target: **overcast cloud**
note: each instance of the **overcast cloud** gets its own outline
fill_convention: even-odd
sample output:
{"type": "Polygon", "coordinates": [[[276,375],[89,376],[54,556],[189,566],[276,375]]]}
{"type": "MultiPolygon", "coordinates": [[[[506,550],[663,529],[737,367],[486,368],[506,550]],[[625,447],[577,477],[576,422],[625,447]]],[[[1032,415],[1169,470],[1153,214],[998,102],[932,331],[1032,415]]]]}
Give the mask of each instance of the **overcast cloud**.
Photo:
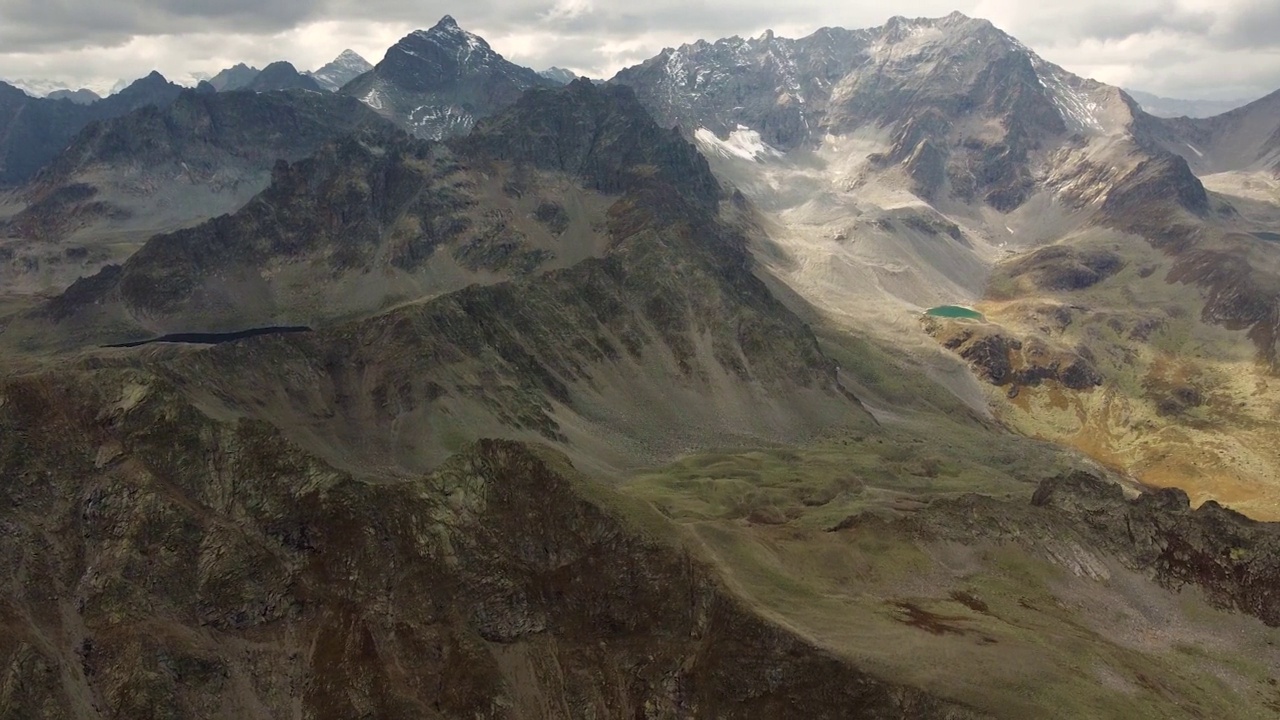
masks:
{"type": "Polygon", "coordinates": [[[412,29],[430,27],[444,14],[452,14],[463,27],[481,35],[509,59],[538,69],[556,65],[604,78],[669,46],[733,35],[754,36],[769,28],[784,36],[801,36],[823,26],[868,27],[882,24],[890,13],[911,16],[940,16],[955,10],[991,20],[1049,60],[1087,77],[1171,97],[1214,99],[1253,98],[1280,88],[1280,3],[1275,0],[1011,0],[902,0],[891,5],[863,0],[646,0],[468,0],[464,2],[429,0],[0,0],[0,79],[50,79],[104,91],[121,78],[137,78],[155,69],[176,81],[189,82],[193,73],[212,73],[240,61],[259,66],[286,58],[302,69],[316,69],[348,46],[376,63],[387,47],[412,29]]]}

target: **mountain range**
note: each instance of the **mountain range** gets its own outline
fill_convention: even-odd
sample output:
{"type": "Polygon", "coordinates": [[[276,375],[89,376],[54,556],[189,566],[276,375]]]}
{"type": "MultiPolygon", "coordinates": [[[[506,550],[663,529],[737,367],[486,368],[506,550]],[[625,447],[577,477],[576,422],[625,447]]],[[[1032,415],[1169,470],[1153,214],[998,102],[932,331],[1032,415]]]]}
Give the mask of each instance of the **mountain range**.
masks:
{"type": "Polygon", "coordinates": [[[372,67],[351,52],[311,75],[286,63],[233,67],[186,91],[155,76],[87,106],[0,90],[0,546],[11,570],[0,584],[0,707],[17,717],[764,718],[1272,717],[1279,705],[1280,507],[1276,372],[1280,309],[1280,92],[1209,118],[1158,117],[1127,91],[1071,74],[985,20],[954,13],[942,18],[892,18],[877,28],[703,40],[668,49],[603,83],[514,65],[449,17],[401,39],[372,67]]]}
{"type": "Polygon", "coordinates": [[[1143,110],[1158,117],[1174,118],[1178,117],[1207,118],[1225,113],[1247,104],[1248,100],[1186,100],[1163,97],[1140,91],[1130,89],[1125,91],[1140,104],[1143,110]]]}

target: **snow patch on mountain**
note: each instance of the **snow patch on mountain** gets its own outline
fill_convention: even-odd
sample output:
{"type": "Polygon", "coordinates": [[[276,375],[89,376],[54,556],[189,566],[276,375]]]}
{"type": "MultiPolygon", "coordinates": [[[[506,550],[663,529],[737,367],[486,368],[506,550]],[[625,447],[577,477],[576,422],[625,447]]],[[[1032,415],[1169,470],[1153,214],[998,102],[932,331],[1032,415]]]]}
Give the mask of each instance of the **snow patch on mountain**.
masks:
{"type": "Polygon", "coordinates": [[[781,157],[782,153],[764,142],[759,132],[738,124],[726,140],[720,140],[713,131],[701,127],[694,133],[694,137],[703,153],[715,153],[728,158],[735,157],[751,161],[759,162],[772,157],[781,157]]]}

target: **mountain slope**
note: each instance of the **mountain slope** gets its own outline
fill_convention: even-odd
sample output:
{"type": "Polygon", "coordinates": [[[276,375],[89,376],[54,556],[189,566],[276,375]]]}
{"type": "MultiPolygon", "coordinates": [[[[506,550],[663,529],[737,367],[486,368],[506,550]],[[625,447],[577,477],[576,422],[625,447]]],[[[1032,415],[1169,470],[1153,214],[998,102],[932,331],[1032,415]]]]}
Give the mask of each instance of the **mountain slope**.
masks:
{"type": "Polygon", "coordinates": [[[492,50],[484,40],[461,29],[451,17],[447,16],[429,30],[413,32],[392,46],[374,69],[347,84],[341,92],[359,98],[371,107],[420,138],[437,139],[465,133],[479,119],[487,116],[514,102],[528,88],[555,85],[529,69],[514,65],[492,50]]]}
{"type": "MultiPolygon", "coordinates": [[[[458,434],[438,432],[458,413],[471,429],[567,443],[575,456],[628,464],[667,454],[684,442],[760,438],[793,439],[867,418],[855,400],[842,391],[812,332],[757,279],[735,208],[721,218],[719,187],[697,151],[677,135],[658,129],[628,91],[579,81],[561,91],[535,91],[449,148],[373,130],[329,144],[309,160],[277,166],[271,186],[241,210],[191,229],[155,237],[125,263],[78,282],[39,314],[9,325],[7,342],[106,343],[177,331],[219,331],[269,325],[310,325],[318,331],[272,347],[292,360],[266,364],[237,357],[235,347],[191,361],[242,364],[247,370],[218,394],[225,399],[257,396],[288,417],[309,417],[332,450],[377,466],[430,467],[454,449],[458,434]],[[358,401],[336,415],[323,409],[327,392],[347,393],[373,379],[339,376],[301,388],[275,371],[291,366],[327,376],[328,357],[366,357],[369,369],[404,391],[399,411],[358,401]],[[678,387],[683,401],[650,404],[678,387]]],[[[208,376],[232,377],[207,367],[208,376]]]]}
{"type": "Polygon", "coordinates": [[[0,226],[0,237],[11,258],[5,280],[9,289],[63,287],[82,275],[90,275],[106,263],[122,261],[148,237],[238,209],[269,183],[271,167],[279,160],[296,160],[317,150],[324,142],[358,129],[386,123],[353,98],[321,97],[306,92],[202,94],[188,90],[166,108],[146,107],[126,115],[88,126],[38,177],[16,193],[23,207],[0,226]]]}
{"type": "Polygon", "coordinates": [[[69,718],[112,715],[220,718],[330,717],[369,714],[385,718],[648,716],[746,718],[799,713],[823,717],[892,717],[963,720],[983,715],[909,686],[886,681],[753,612],[695,552],[654,533],[656,518],[579,473],[561,455],[515,443],[488,441],[469,446],[436,472],[409,480],[363,481],[324,463],[261,422],[210,419],[169,383],[138,370],[89,373],[77,381],[26,378],[0,386],[0,428],[17,441],[0,450],[0,470],[8,477],[47,467],[41,483],[10,483],[4,489],[5,553],[31,582],[11,577],[0,588],[14,614],[0,638],[9,709],[21,715],[54,710],[69,718]],[[108,410],[121,387],[136,393],[126,407],[108,410]],[[188,467],[187,452],[213,460],[188,467]]]}
{"type": "Polygon", "coordinates": [[[324,89],[332,92],[336,92],[353,79],[373,69],[373,65],[352,50],[346,49],[333,60],[314,72],[310,74],[320,85],[324,89]]]}

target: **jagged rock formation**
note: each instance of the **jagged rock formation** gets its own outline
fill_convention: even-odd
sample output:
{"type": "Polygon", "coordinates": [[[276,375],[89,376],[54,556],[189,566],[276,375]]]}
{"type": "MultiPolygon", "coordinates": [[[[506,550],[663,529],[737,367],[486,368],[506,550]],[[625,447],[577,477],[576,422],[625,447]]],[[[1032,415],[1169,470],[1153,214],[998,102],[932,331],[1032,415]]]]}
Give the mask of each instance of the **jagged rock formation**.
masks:
{"type": "Polygon", "coordinates": [[[488,116],[516,101],[526,89],[556,85],[531,70],[511,63],[492,50],[484,40],[460,28],[452,17],[446,16],[431,29],[412,33],[390,48],[374,69],[349,83],[341,92],[359,98],[371,107],[420,138],[437,139],[463,134],[479,119],[488,116]]]}
{"type": "Polygon", "coordinates": [[[1176,489],[1163,489],[1127,502],[1120,487],[1095,477],[1079,473],[1047,480],[1035,491],[1033,505],[1055,509],[1097,538],[1096,545],[1107,548],[1169,587],[1198,586],[1218,606],[1255,616],[1271,627],[1280,626],[1280,598],[1272,591],[1280,577],[1280,525],[1255,522],[1212,501],[1192,510],[1186,493],[1176,489]]]}
{"type": "MultiPolygon", "coordinates": [[[[1129,499],[1119,485],[1090,473],[1077,471],[1042,480],[1031,499],[1030,508],[1013,508],[1007,503],[974,495],[938,502],[902,524],[926,536],[972,542],[980,538],[1013,539],[1036,552],[1053,555],[1074,544],[1094,557],[1109,556],[1176,592],[1192,586],[1201,590],[1212,605],[1258,618],[1268,626],[1280,626],[1280,601],[1271,590],[1280,572],[1280,525],[1255,522],[1212,501],[1193,510],[1185,493],[1176,489],[1153,490],[1129,499]]],[[[869,518],[852,517],[839,524],[835,532],[857,526],[869,518]]],[[[1087,554],[1077,558],[1088,563],[1087,554]]]]}
{"type": "Polygon", "coordinates": [[[0,188],[15,186],[27,181],[60,152],[80,130],[93,121],[110,119],[149,105],[166,106],[178,96],[182,88],[167,81],[158,73],[153,73],[105,99],[85,106],[65,101],[34,98],[11,86],[0,82],[0,188]]]}
{"type": "Polygon", "coordinates": [[[361,75],[373,69],[373,65],[357,53],[347,48],[333,60],[314,72],[310,74],[320,85],[324,89],[335,93],[352,80],[361,75]]]}

